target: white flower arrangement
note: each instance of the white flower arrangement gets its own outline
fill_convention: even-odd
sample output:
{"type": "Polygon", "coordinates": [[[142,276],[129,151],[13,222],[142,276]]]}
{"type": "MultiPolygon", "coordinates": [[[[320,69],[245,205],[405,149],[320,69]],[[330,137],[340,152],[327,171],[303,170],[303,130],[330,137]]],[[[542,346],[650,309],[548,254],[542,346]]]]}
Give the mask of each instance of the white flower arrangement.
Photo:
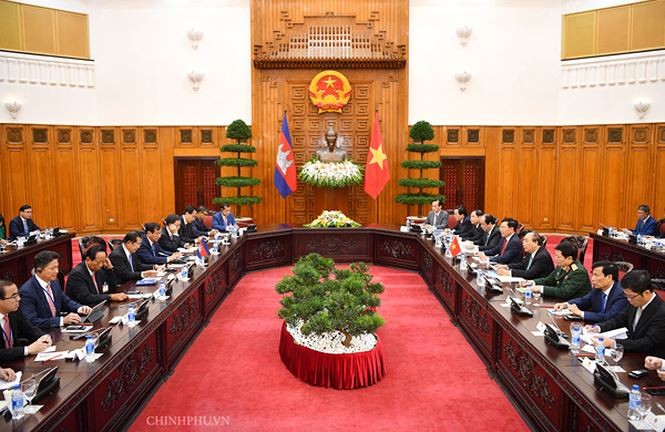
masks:
{"type": "Polygon", "coordinates": [[[297,344],[319,352],[333,354],[344,354],[370,351],[376,346],[377,340],[375,334],[367,333],[353,337],[349,347],[345,347],[342,343],[346,337],[339,331],[328,332],[320,335],[313,333],[307,336],[302,334],[300,330],[303,323],[300,321],[298,325],[294,327],[287,325],[287,330],[297,344]]]}
{"type": "Polygon", "coordinates": [[[317,187],[330,188],[341,188],[362,183],[363,179],[362,167],[352,161],[334,162],[323,162],[315,158],[303,164],[298,176],[299,180],[317,187]]]}
{"type": "Polygon", "coordinates": [[[315,228],[330,228],[353,227],[358,227],[362,225],[349,218],[342,212],[337,210],[330,211],[324,210],[320,216],[309,224],[305,224],[306,227],[315,228]]]}

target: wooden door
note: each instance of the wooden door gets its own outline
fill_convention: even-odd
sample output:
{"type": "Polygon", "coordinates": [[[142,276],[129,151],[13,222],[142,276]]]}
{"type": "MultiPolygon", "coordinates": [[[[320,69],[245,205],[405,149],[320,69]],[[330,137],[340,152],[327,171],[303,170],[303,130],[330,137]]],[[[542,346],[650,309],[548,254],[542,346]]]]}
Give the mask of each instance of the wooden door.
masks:
{"type": "Polygon", "coordinates": [[[185,206],[191,205],[195,207],[203,205],[210,209],[218,209],[219,206],[213,205],[213,199],[221,194],[219,188],[214,182],[219,175],[219,168],[217,164],[217,158],[198,158],[176,157],[174,161],[175,169],[175,201],[176,205],[175,212],[180,214],[185,206]]]}
{"type": "Polygon", "coordinates": [[[484,192],[485,162],[484,157],[441,157],[440,177],[445,183],[440,192],[446,197],[445,208],[450,209],[454,208],[460,205],[464,205],[470,213],[475,209],[484,209],[484,192]]]}

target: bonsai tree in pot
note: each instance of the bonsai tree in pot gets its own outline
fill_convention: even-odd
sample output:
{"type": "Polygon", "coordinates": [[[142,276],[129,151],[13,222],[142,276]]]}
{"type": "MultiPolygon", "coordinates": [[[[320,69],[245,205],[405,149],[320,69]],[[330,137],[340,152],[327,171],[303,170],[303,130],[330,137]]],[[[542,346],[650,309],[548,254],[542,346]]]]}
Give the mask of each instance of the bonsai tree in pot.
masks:
{"type": "Polygon", "coordinates": [[[243,167],[249,169],[259,164],[256,160],[240,157],[244,153],[255,153],[257,149],[246,142],[252,135],[251,127],[246,124],[243,120],[238,119],[232,122],[226,129],[226,137],[237,141],[233,144],[226,144],[220,147],[221,152],[235,153],[237,157],[228,157],[219,159],[217,164],[223,167],[236,167],[236,176],[221,176],[216,179],[216,184],[221,187],[236,188],[236,195],[219,197],[213,200],[214,204],[219,204],[223,203],[234,204],[238,207],[238,214],[241,214],[241,208],[244,204],[250,206],[261,202],[261,197],[250,195],[243,196],[241,192],[242,188],[255,186],[261,183],[258,178],[245,176],[241,176],[241,171],[243,167]]]}
{"type": "Polygon", "coordinates": [[[352,263],[348,270],[335,269],[334,260],[312,253],[299,259],[293,270],[293,275],[284,277],[276,286],[276,291],[280,294],[291,294],[282,298],[280,302],[282,307],[277,314],[291,326],[297,326],[302,322],[301,333],[307,335],[314,333],[319,335],[336,331],[341,332],[345,338],[341,345],[350,347],[353,336],[375,332],[377,328],[384,324],[384,320],[374,311],[380,304],[379,294],[385,289],[381,283],[371,283],[372,277],[364,263],[352,263]]]}
{"type": "Polygon", "coordinates": [[[409,205],[418,204],[418,216],[423,216],[423,204],[428,204],[437,199],[445,200],[445,197],[440,194],[431,194],[423,191],[427,189],[443,187],[445,183],[441,180],[428,178],[423,176],[423,171],[429,169],[439,169],[441,165],[440,161],[423,160],[424,153],[429,153],[438,152],[439,146],[435,144],[425,144],[425,140],[432,140],[434,137],[434,132],[431,124],[425,121],[419,121],[411,127],[409,135],[415,142],[407,146],[407,151],[420,154],[420,158],[413,160],[405,160],[401,162],[401,166],[410,170],[418,170],[418,177],[411,177],[403,179],[399,179],[398,185],[407,188],[407,193],[400,194],[395,197],[395,201],[399,203],[409,205]],[[413,189],[417,189],[417,192],[412,192],[413,189]]]}

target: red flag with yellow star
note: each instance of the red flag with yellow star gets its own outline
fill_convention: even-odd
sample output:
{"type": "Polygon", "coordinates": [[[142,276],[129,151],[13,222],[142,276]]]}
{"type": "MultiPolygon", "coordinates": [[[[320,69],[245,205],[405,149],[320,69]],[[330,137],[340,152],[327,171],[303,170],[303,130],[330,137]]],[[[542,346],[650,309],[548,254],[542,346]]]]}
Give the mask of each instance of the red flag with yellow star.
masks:
{"type": "Polygon", "coordinates": [[[453,239],[450,245],[450,252],[453,257],[454,257],[458,256],[461,252],[461,248],[459,242],[458,236],[456,234],[453,239]]]}
{"type": "Polygon", "coordinates": [[[384,150],[382,136],[379,124],[378,111],[375,115],[374,125],[372,131],[365,172],[365,180],[364,189],[367,194],[376,199],[390,179],[389,168],[386,154],[384,150]]]}

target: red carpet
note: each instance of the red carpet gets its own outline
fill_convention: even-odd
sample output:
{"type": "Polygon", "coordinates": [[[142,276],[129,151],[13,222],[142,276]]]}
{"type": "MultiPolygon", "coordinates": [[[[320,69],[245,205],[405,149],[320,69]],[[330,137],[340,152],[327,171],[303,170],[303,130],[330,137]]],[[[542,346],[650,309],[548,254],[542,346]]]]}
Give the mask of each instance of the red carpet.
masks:
{"type": "Polygon", "coordinates": [[[364,389],[341,391],[310,386],[294,378],[281,362],[278,351],[281,322],[276,316],[279,298],[273,287],[278,279],[291,271],[285,267],[251,273],[243,278],[187,352],[169,379],[163,384],[131,427],[131,431],[153,431],[174,429],[160,424],[179,421],[178,430],[293,431],[438,431],[529,430],[495,382],[488,377],[485,367],[463,336],[451,323],[448,316],[417,273],[373,265],[372,272],[386,287],[380,312],[387,322],[378,332],[383,339],[387,374],[382,382],[364,389]],[[181,426],[188,421],[183,417],[179,420],[173,416],[201,416],[198,421],[214,422],[213,415],[225,426],[181,426]]]}

